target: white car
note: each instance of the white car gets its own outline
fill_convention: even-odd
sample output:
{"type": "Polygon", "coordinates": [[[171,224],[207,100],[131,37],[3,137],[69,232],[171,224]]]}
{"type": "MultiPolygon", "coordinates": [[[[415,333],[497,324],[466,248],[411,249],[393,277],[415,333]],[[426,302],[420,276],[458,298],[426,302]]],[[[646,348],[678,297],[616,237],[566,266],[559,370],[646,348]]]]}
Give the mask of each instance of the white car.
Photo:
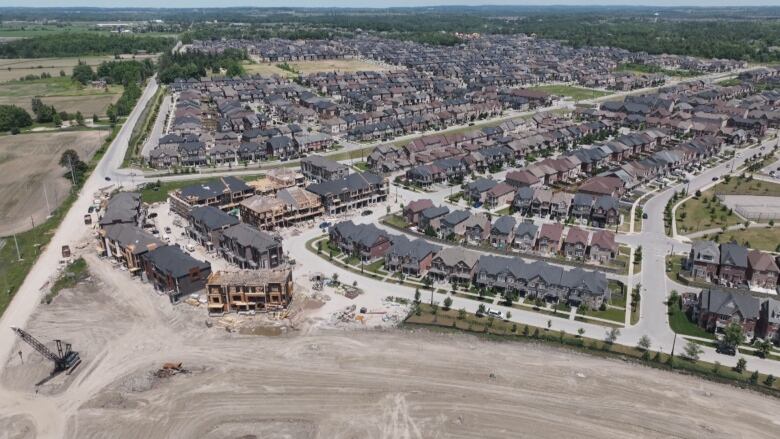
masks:
{"type": "Polygon", "coordinates": [[[489,316],[501,319],[503,318],[503,314],[501,311],[492,309],[488,309],[487,313],[489,316]]]}

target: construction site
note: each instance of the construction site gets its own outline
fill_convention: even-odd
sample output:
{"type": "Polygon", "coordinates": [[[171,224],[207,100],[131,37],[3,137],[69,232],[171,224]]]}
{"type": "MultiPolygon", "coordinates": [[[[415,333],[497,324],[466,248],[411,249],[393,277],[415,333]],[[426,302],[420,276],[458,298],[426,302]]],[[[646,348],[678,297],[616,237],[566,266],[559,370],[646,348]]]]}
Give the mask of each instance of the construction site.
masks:
{"type": "Polygon", "coordinates": [[[624,438],[627,432],[635,437],[775,437],[778,428],[776,400],[728,386],[543,345],[489,342],[472,336],[393,328],[409,307],[389,297],[370,302],[369,295],[315,275],[300,281],[286,318],[269,313],[253,316],[232,313],[216,318],[205,317],[205,305],[173,305],[146,284],[131,281],[129,272],[114,269],[108,261],[87,253],[90,279],[62,292],[48,305],[41,305],[25,329],[54,354],[46,357],[20,337],[0,377],[0,431],[12,438],[105,438],[107,430],[116,438],[311,438],[562,437],[624,438]],[[49,379],[57,363],[53,358],[67,357],[65,344],[60,355],[53,340],[70,343],[82,362],[71,374],[59,373],[49,379]]]}

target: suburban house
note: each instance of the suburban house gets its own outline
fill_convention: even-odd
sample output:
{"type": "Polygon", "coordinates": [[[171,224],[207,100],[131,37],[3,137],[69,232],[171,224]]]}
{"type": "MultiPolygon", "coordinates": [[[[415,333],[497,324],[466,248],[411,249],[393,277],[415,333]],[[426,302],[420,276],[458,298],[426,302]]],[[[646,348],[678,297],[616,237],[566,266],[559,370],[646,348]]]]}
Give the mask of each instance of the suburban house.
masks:
{"type": "Polygon", "coordinates": [[[451,237],[464,237],[466,230],[466,220],[471,216],[470,212],[463,210],[455,210],[443,216],[440,221],[439,234],[443,238],[448,239],[451,237]]]}
{"type": "Polygon", "coordinates": [[[243,269],[268,269],[277,267],[283,263],[282,243],[266,232],[257,229],[245,223],[240,223],[223,230],[219,244],[219,253],[225,259],[243,269]]]}
{"type": "Polygon", "coordinates": [[[690,268],[691,274],[694,279],[700,279],[711,282],[718,278],[718,272],[720,261],[720,250],[718,244],[712,241],[704,240],[694,240],[688,260],[688,264],[690,268]]]}
{"type": "Polygon", "coordinates": [[[734,242],[721,244],[720,249],[720,257],[719,280],[722,285],[733,286],[741,286],[747,282],[748,257],[748,249],[734,242]]]}
{"type": "Polygon", "coordinates": [[[593,233],[590,245],[590,259],[595,262],[602,263],[612,262],[618,253],[619,248],[615,240],[615,235],[612,231],[600,230],[593,233]]]}
{"type": "Polygon", "coordinates": [[[564,240],[562,253],[568,259],[574,259],[581,260],[585,258],[587,251],[590,235],[588,231],[575,227],[570,227],[564,240]]]}
{"type": "Polygon", "coordinates": [[[469,216],[464,222],[465,231],[464,234],[467,243],[478,245],[487,240],[490,235],[492,225],[490,220],[486,214],[482,213],[477,213],[469,216]]]}
{"type": "Polygon", "coordinates": [[[423,211],[434,206],[433,203],[430,199],[417,199],[407,204],[403,209],[403,214],[404,218],[408,224],[419,224],[421,216],[423,211]]]}
{"type": "Polygon", "coordinates": [[[479,255],[475,252],[464,249],[460,247],[449,247],[443,249],[436,254],[432,260],[428,275],[433,279],[437,281],[444,281],[453,284],[459,284],[468,285],[472,281],[478,263],[479,255]]]}
{"type": "Polygon", "coordinates": [[[720,332],[731,323],[738,323],[743,329],[743,333],[749,339],[753,338],[759,318],[760,300],[752,295],[733,293],[718,289],[708,289],[702,291],[699,296],[699,301],[696,308],[697,320],[699,326],[710,332],[720,332]]]}
{"type": "Polygon", "coordinates": [[[757,331],[757,336],[770,340],[776,345],[780,345],[780,301],[773,299],[767,299],[761,304],[759,321],[757,331]]]}
{"type": "Polygon", "coordinates": [[[531,222],[520,222],[514,232],[514,237],[513,248],[522,252],[533,251],[536,247],[536,243],[538,231],[538,226],[531,222]]]}
{"type": "Polygon", "coordinates": [[[777,265],[773,256],[767,253],[756,250],[750,250],[747,257],[748,261],[747,277],[749,285],[751,289],[764,290],[772,294],[776,293],[778,277],[780,270],[777,265]]]}
{"type": "Polygon", "coordinates": [[[372,261],[384,257],[386,253],[390,250],[392,243],[389,235],[385,232],[372,224],[355,224],[351,220],[338,223],[332,226],[329,231],[330,243],[337,246],[343,253],[359,257],[363,262],[372,261]]]}
{"type": "Polygon", "coordinates": [[[197,260],[176,246],[162,246],[149,251],[142,257],[145,275],[157,290],[167,293],[172,303],[177,303],[185,296],[202,290],[205,286],[208,277],[211,272],[210,263],[197,260]]]}
{"type": "Polygon", "coordinates": [[[544,254],[552,255],[557,254],[560,248],[561,239],[563,234],[564,226],[557,223],[546,223],[541,226],[537,242],[537,250],[544,254]]]}
{"type": "Polygon", "coordinates": [[[484,201],[486,209],[495,209],[507,205],[511,205],[515,195],[516,188],[506,183],[499,183],[486,192],[484,201]]]}
{"type": "Polygon", "coordinates": [[[418,226],[418,230],[428,233],[429,228],[435,232],[440,230],[441,220],[450,213],[449,208],[445,206],[441,206],[437,207],[430,207],[423,210],[419,217],[418,226]]]}
{"type": "Polygon", "coordinates": [[[213,206],[196,206],[190,211],[189,220],[189,227],[187,227],[187,232],[190,237],[205,247],[209,252],[214,251],[214,247],[219,244],[222,232],[226,229],[239,223],[239,219],[213,206]]]}
{"type": "Polygon", "coordinates": [[[495,220],[490,231],[490,245],[499,249],[507,249],[511,247],[514,239],[516,220],[513,216],[506,215],[508,216],[502,216],[495,220]]]}
{"type": "Polygon", "coordinates": [[[403,235],[399,235],[392,239],[392,246],[385,256],[384,266],[387,271],[394,272],[400,272],[406,275],[419,276],[426,273],[431,265],[434,255],[441,250],[441,246],[430,243],[423,239],[410,239],[403,235]]]}
{"type": "Polygon", "coordinates": [[[292,269],[277,269],[226,271],[213,272],[208,278],[206,284],[208,309],[209,315],[223,315],[230,312],[259,312],[276,311],[284,309],[288,306],[292,298],[293,288],[292,269]]]}

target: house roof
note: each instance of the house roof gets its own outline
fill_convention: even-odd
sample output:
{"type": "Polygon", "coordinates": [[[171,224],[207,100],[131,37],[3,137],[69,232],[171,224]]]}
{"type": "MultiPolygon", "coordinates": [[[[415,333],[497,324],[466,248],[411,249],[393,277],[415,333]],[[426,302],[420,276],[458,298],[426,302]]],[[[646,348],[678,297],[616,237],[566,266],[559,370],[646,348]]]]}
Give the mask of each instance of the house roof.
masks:
{"type": "Polygon", "coordinates": [[[223,237],[236,242],[243,247],[250,247],[256,249],[261,252],[264,252],[279,246],[279,243],[275,240],[273,236],[266,232],[257,229],[245,223],[240,223],[227,228],[223,233],[223,237]]]}
{"type": "Polygon", "coordinates": [[[217,197],[227,192],[233,193],[237,192],[252,191],[252,187],[248,185],[242,180],[236,177],[231,176],[227,176],[201,183],[183,187],[179,193],[182,198],[201,200],[217,197]]]}
{"type": "Polygon", "coordinates": [[[767,253],[756,250],[750,250],[748,253],[748,263],[751,269],[755,271],[765,271],[777,273],[780,273],[780,268],[778,268],[773,256],[767,253]]]}
{"type": "Polygon", "coordinates": [[[461,247],[446,247],[437,253],[435,258],[439,258],[448,266],[453,266],[460,262],[462,262],[469,267],[474,267],[477,263],[479,259],[479,254],[470,250],[466,250],[461,247]]]}
{"type": "Polygon", "coordinates": [[[532,223],[528,222],[522,222],[518,224],[518,225],[515,231],[515,236],[518,237],[529,236],[533,238],[537,235],[538,230],[538,226],[532,223]]]}
{"type": "Polygon", "coordinates": [[[203,225],[210,231],[220,229],[227,226],[231,226],[239,223],[239,219],[215,207],[211,206],[195,206],[190,212],[190,216],[192,220],[203,225]]]}
{"type": "Polygon", "coordinates": [[[587,246],[589,238],[589,232],[585,230],[581,229],[577,227],[570,227],[568,231],[565,239],[565,243],[570,244],[582,244],[587,246]]]}
{"type": "Polygon", "coordinates": [[[491,233],[493,233],[505,235],[509,235],[513,230],[517,221],[514,217],[509,215],[505,215],[500,217],[496,219],[492,226],[491,233]]]}
{"type": "Polygon", "coordinates": [[[404,210],[409,212],[418,213],[423,211],[428,208],[433,207],[433,202],[429,199],[420,199],[409,202],[406,206],[404,210]]]}
{"type": "Polygon", "coordinates": [[[562,224],[552,223],[547,223],[542,225],[541,230],[540,228],[539,238],[546,238],[549,240],[556,241],[560,240],[564,229],[564,227],[562,224]]]}
{"type": "Polygon", "coordinates": [[[358,190],[364,190],[370,187],[384,184],[384,179],[378,175],[368,172],[363,173],[354,173],[340,179],[313,184],[307,187],[307,190],[321,196],[327,196],[338,195],[342,193],[358,190]]]}
{"type": "Polygon", "coordinates": [[[139,212],[141,203],[141,197],[139,193],[131,192],[120,192],[111,197],[107,204],[105,212],[99,223],[101,225],[120,223],[130,223],[135,221],[139,212]]]}
{"type": "Polygon", "coordinates": [[[158,270],[169,275],[174,278],[180,278],[188,275],[192,269],[206,270],[210,269],[210,264],[196,259],[183,251],[177,246],[163,246],[150,251],[145,258],[158,270]]]}
{"type": "Polygon", "coordinates": [[[144,253],[158,247],[166,246],[166,244],[152,235],[133,225],[120,223],[107,225],[103,228],[105,236],[112,241],[118,242],[122,247],[127,249],[136,255],[144,253]]]}
{"type": "Polygon", "coordinates": [[[604,230],[600,230],[595,232],[592,236],[591,241],[591,247],[595,247],[604,250],[618,251],[618,246],[615,241],[615,237],[614,233],[609,231],[604,230]]]}
{"type": "Polygon", "coordinates": [[[720,265],[730,265],[742,268],[748,268],[748,262],[747,258],[748,252],[747,248],[733,242],[729,243],[721,244],[720,249],[720,265]]]}
{"type": "Polygon", "coordinates": [[[740,315],[744,319],[758,319],[759,315],[760,300],[752,295],[733,293],[718,289],[709,289],[701,292],[700,302],[703,311],[727,316],[740,315]]]}
{"type": "Polygon", "coordinates": [[[368,248],[372,247],[381,240],[390,240],[390,236],[384,231],[371,224],[356,224],[350,220],[338,223],[332,226],[331,230],[335,230],[340,236],[344,238],[368,248]]]}

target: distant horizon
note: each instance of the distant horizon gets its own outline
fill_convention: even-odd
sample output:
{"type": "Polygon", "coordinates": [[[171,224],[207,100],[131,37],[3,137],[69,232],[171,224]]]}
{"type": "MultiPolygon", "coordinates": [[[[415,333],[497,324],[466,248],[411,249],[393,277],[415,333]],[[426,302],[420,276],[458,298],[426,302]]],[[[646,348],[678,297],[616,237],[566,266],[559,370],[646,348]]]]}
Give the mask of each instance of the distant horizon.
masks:
{"type": "Polygon", "coordinates": [[[308,0],[304,2],[291,1],[281,6],[278,2],[269,2],[245,0],[225,0],[216,5],[210,0],[168,0],[165,6],[160,6],[159,1],[147,0],[103,0],[99,6],[94,4],[85,4],[85,0],[38,0],[34,7],[26,3],[18,3],[14,0],[11,4],[0,4],[0,10],[5,8],[54,9],[79,8],[104,9],[220,9],[239,7],[256,8],[308,8],[312,9],[325,8],[364,9],[408,8],[442,7],[451,6],[458,7],[523,6],[546,7],[554,8],[558,6],[579,7],[594,7],[598,6],[634,8],[648,7],[667,8],[711,8],[780,7],[780,3],[776,0],[739,1],[729,0],[649,0],[631,4],[629,0],[600,0],[589,2],[570,0],[556,0],[552,3],[542,0],[495,0],[484,2],[478,2],[467,0],[380,0],[368,3],[363,0],[308,0]]]}

